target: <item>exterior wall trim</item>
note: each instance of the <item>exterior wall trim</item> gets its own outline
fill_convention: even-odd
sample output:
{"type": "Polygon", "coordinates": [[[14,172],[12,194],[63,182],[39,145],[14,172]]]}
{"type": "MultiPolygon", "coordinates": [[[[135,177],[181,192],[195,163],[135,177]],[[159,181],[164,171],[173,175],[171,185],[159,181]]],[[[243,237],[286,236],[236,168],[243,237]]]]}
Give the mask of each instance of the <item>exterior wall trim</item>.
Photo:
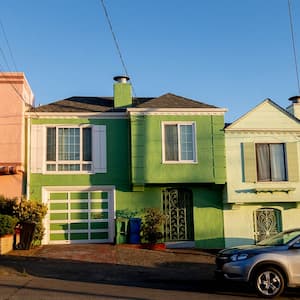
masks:
{"type": "Polygon", "coordinates": [[[270,133],[268,134],[281,133],[283,134],[288,133],[294,133],[292,132],[299,134],[300,132],[300,130],[296,129],[271,129],[273,130],[267,129],[245,129],[247,128],[239,129],[231,129],[225,128],[225,132],[228,133],[232,134],[236,133],[237,134],[242,133],[240,134],[248,133],[261,134],[270,133]]]}
{"type": "Polygon", "coordinates": [[[97,113],[73,113],[67,112],[69,113],[48,112],[29,112],[25,113],[25,118],[33,118],[37,119],[39,118],[60,119],[67,118],[74,119],[81,118],[100,119],[98,118],[105,119],[126,119],[128,118],[127,113],[113,113],[109,112],[97,113]]]}
{"type": "Polygon", "coordinates": [[[184,109],[181,110],[177,109],[172,109],[166,110],[162,109],[144,110],[137,111],[132,109],[127,109],[131,116],[132,115],[163,115],[182,116],[189,116],[208,115],[224,115],[225,111],[215,111],[207,110],[203,111],[196,109],[190,109],[192,110],[184,109]]]}

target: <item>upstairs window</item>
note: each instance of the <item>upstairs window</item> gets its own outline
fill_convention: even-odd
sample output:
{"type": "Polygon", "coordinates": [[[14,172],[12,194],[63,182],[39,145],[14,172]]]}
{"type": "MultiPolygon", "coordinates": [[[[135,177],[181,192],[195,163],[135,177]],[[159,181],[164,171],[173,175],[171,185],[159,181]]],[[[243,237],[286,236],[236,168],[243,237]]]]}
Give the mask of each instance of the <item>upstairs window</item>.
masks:
{"type": "Polygon", "coordinates": [[[92,167],[92,131],[90,127],[78,128],[69,128],[51,127],[47,127],[47,137],[46,160],[46,167],[47,171],[91,171],[92,167]]]}
{"type": "Polygon", "coordinates": [[[262,144],[256,144],[257,171],[257,177],[258,181],[286,181],[287,177],[285,147],[284,143],[280,143],[268,144],[264,143],[262,144]]]}
{"type": "Polygon", "coordinates": [[[194,123],[163,123],[163,131],[164,139],[163,146],[164,162],[196,162],[195,141],[195,132],[194,123]]]}

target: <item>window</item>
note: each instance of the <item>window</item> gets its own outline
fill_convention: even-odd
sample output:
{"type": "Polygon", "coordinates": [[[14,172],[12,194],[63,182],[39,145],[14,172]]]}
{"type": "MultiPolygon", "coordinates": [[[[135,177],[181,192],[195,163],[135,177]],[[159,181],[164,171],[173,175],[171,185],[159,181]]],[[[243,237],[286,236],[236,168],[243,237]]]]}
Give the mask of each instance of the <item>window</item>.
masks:
{"type": "Polygon", "coordinates": [[[281,144],[256,144],[257,171],[257,177],[258,181],[286,181],[287,179],[286,165],[285,154],[285,145],[280,143],[281,144]]]}
{"type": "Polygon", "coordinates": [[[194,138],[195,134],[194,123],[164,123],[163,126],[164,143],[163,147],[164,151],[164,162],[196,162],[195,144],[195,140],[194,138]]]}
{"type": "Polygon", "coordinates": [[[254,213],[254,229],[255,241],[258,242],[266,238],[268,238],[276,234],[281,231],[281,218],[281,211],[276,209],[270,208],[264,208],[260,209],[257,209],[254,213]]]}
{"type": "Polygon", "coordinates": [[[80,128],[76,127],[72,128],[47,127],[47,134],[46,167],[47,171],[91,171],[92,167],[92,131],[90,127],[86,127],[80,128]]]}

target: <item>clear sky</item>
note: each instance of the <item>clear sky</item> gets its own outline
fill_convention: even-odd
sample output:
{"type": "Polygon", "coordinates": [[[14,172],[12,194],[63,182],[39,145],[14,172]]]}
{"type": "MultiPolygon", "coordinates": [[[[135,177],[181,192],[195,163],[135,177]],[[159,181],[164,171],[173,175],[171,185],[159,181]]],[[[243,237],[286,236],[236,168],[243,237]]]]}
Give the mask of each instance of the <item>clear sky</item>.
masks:
{"type": "MultiPolygon", "coordinates": [[[[228,109],[225,118],[227,122],[232,122],[268,97],[284,108],[289,105],[288,98],[299,93],[298,91],[294,61],[287,0],[150,0],[105,0],[105,4],[111,19],[114,30],[133,85],[136,96],[145,97],[159,96],[165,93],[171,93],[228,109]]],[[[113,96],[113,76],[124,73],[100,0],[0,0],[0,17],[17,66],[17,71],[24,72],[35,95],[36,105],[49,103],[72,96],[113,96]]],[[[0,27],[0,61],[1,71],[15,71],[3,33],[0,27]]],[[[297,54],[300,50],[300,0],[291,0],[297,54]]]]}

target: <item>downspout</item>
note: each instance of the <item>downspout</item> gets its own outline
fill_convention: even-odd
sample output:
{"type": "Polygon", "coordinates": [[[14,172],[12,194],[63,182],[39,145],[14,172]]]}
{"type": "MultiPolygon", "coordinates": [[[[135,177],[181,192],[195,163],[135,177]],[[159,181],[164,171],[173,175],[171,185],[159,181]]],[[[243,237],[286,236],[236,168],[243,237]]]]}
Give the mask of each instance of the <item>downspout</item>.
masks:
{"type": "Polygon", "coordinates": [[[29,145],[31,145],[31,123],[30,112],[29,115],[27,119],[27,146],[26,144],[27,150],[27,166],[26,171],[27,175],[26,194],[26,199],[29,200],[30,196],[30,168],[31,164],[30,157],[30,149],[29,145]]]}

